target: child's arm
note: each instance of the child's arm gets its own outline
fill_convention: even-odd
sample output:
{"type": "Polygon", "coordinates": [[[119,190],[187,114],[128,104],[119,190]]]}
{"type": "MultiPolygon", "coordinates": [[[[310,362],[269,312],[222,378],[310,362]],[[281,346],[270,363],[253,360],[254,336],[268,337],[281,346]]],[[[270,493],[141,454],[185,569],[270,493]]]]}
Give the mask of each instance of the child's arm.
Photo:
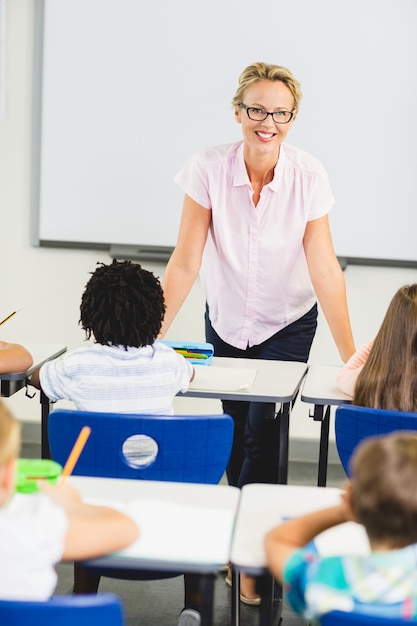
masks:
{"type": "Polygon", "coordinates": [[[0,373],[23,372],[27,370],[33,363],[32,357],[28,350],[19,344],[0,341],[0,373]]]}
{"type": "Polygon", "coordinates": [[[58,485],[52,485],[46,481],[40,481],[40,488],[57,504],[64,508],[68,517],[68,527],[64,545],[63,560],[78,560],[100,556],[126,547],[135,541],[139,535],[139,530],[135,522],[125,514],[109,507],[85,504],[76,490],[63,479],[58,485]]]}
{"type": "Polygon", "coordinates": [[[282,583],[283,577],[284,567],[287,561],[295,551],[305,546],[323,531],[352,519],[347,511],[343,501],[341,504],[321,510],[310,513],[287,521],[273,529],[265,536],[265,546],[268,566],[275,579],[282,583]]]}
{"type": "Polygon", "coordinates": [[[337,379],[338,387],[345,393],[353,397],[357,379],[363,367],[367,360],[375,339],[372,339],[359,350],[353,354],[351,358],[346,363],[339,373],[337,379]]]}

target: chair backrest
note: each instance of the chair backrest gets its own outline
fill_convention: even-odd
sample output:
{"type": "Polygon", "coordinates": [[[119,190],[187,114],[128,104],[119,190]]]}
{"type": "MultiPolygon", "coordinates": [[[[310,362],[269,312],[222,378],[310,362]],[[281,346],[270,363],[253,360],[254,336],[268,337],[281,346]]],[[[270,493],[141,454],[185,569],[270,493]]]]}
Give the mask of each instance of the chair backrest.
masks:
{"type": "Polygon", "coordinates": [[[228,414],[214,415],[157,415],[98,413],[55,408],[49,415],[48,433],[52,459],[64,465],[82,427],[86,425],[91,428],[91,433],[73,471],[75,475],[184,482],[216,484],[220,481],[227,465],[232,447],[234,423],[228,414]]]}
{"type": "Polygon", "coordinates": [[[359,442],[366,438],[371,436],[387,434],[399,430],[417,431],[417,413],[404,412],[370,408],[352,405],[343,405],[336,408],[335,419],[335,438],[337,450],[342,464],[347,476],[350,476],[349,462],[353,452],[359,442]]]}
{"type": "Polygon", "coordinates": [[[368,615],[352,612],[352,613],[337,611],[332,611],[324,615],[323,614],[319,620],[320,626],[403,626],[407,624],[409,625],[416,622],[400,618],[392,618],[373,615],[368,615]]]}
{"type": "Polygon", "coordinates": [[[122,603],[115,595],[108,593],[96,594],[56,596],[47,601],[14,601],[0,600],[0,624],[7,626],[89,626],[95,624],[102,626],[124,626],[124,619],[122,603]]]}

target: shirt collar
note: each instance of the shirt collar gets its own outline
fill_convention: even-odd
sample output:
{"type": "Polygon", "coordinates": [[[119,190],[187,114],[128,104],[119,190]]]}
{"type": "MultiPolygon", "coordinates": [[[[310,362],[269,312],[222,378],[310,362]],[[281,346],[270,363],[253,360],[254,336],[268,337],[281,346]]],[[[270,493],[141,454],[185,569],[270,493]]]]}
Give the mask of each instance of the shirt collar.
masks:
{"type": "MultiPolygon", "coordinates": [[[[250,185],[250,181],[247,172],[244,160],[244,144],[243,141],[238,145],[235,155],[233,167],[233,186],[239,186],[250,185]]],[[[277,191],[279,187],[279,179],[280,179],[286,158],[285,149],[283,145],[281,145],[279,158],[275,168],[273,180],[268,185],[273,191],[277,191]]]]}

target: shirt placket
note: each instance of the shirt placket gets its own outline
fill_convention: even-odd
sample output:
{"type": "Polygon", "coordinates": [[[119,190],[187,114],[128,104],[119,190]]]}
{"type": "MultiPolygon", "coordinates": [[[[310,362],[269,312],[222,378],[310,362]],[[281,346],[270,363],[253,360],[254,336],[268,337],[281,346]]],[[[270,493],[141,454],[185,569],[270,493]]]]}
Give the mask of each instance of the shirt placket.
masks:
{"type": "Polygon", "coordinates": [[[258,212],[261,199],[256,208],[252,207],[250,212],[249,235],[247,277],[247,291],[245,317],[242,335],[242,339],[250,346],[254,344],[253,337],[253,329],[255,320],[257,291],[258,269],[259,245],[259,233],[258,212]]]}

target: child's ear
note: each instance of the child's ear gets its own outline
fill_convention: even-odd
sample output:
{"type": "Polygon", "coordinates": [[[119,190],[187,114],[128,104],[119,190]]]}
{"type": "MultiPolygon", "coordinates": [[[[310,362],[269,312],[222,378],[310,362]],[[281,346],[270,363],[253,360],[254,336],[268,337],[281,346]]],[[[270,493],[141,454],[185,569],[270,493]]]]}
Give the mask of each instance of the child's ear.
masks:
{"type": "Polygon", "coordinates": [[[10,498],[13,494],[15,489],[15,483],[16,461],[15,459],[11,459],[5,463],[0,466],[0,506],[3,506],[10,498]]]}
{"type": "Polygon", "coordinates": [[[352,499],[352,485],[350,481],[346,481],[343,487],[344,491],[342,497],[343,504],[346,510],[347,518],[359,522],[353,508],[352,499]]]}

